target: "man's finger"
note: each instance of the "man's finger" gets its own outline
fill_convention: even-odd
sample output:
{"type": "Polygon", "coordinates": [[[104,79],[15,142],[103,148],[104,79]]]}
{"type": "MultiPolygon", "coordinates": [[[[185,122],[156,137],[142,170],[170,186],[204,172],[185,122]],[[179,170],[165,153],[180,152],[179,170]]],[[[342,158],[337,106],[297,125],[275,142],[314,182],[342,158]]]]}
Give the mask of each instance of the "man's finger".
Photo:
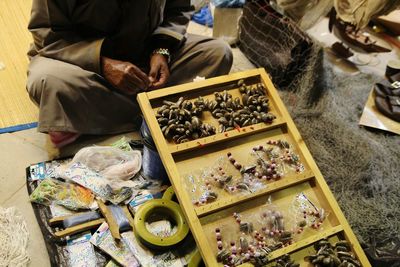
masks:
{"type": "Polygon", "coordinates": [[[168,66],[164,65],[161,65],[160,71],[160,75],[159,80],[155,83],[152,85],[156,88],[159,88],[164,86],[167,82],[169,77],[169,71],[168,66]]]}
{"type": "Polygon", "coordinates": [[[146,74],[140,70],[137,66],[132,65],[129,69],[128,67],[128,72],[129,76],[134,77],[141,81],[141,84],[143,84],[142,89],[147,89],[150,84],[150,81],[146,74]]]}
{"type": "Polygon", "coordinates": [[[160,68],[160,65],[158,64],[152,64],[151,67],[149,74],[149,79],[151,83],[155,83],[157,80],[160,68]]]}
{"type": "Polygon", "coordinates": [[[138,88],[143,89],[147,89],[148,86],[140,79],[135,75],[131,75],[127,76],[127,83],[128,81],[132,88],[132,90],[138,88]]]}

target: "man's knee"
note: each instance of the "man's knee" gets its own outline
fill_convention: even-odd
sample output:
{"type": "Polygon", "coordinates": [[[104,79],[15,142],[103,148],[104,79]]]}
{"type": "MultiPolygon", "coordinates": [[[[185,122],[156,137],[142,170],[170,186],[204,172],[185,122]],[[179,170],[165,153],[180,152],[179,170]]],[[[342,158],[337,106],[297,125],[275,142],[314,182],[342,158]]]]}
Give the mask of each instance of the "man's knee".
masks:
{"type": "Polygon", "coordinates": [[[233,58],[232,51],[229,45],[225,42],[221,40],[216,39],[211,42],[210,46],[210,50],[212,54],[214,61],[218,63],[218,66],[217,75],[221,75],[229,73],[230,70],[233,62],[233,58]]]}
{"type": "Polygon", "coordinates": [[[71,84],[76,83],[77,80],[83,80],[84,71],[80,69],[77,71],[75,70],[76,66],[71,66],[67,63],[55,60],[44,58],[36,58],[31,61],[28,69],[27,90],[31,99],[39,105],[44,95],[47,98],[56,95],[63,94],[67,88],[72,87],[71,84]]]}
{"type": "Polygon", "coordinates": [[[43,67],[37,69],[33,68],[33,69],[30,68],[28,72],[27,85],[27,90],[30,97],[36,104],[40,104],[43,95],[49,95],[48,90],[53,90],[57,91],[62,86],[58,86],[62,83],[62,78],[58,75],[54,75],[54,70],[52,70],[43,66],[43,67]]]}

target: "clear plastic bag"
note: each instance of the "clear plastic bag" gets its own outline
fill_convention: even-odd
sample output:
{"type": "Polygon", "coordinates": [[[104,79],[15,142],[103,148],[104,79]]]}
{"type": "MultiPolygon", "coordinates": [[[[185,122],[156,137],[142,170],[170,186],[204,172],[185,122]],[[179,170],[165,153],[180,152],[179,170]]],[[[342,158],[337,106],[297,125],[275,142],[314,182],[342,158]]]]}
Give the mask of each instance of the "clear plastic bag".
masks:
{"type": "Polygon", "coordinates": [[[103,146],[93,146],[81,149],[74,157],[71,163],[72,164],[79,162],[92,170],[96,172],[109,181],[111,188],[115,190],[124,187],[130,187],[130,183],[125,182],[132,178],[141,168],[142,158],[140,151],[133,150],[131,151],[125,151],[115,147],[103,146]]]}

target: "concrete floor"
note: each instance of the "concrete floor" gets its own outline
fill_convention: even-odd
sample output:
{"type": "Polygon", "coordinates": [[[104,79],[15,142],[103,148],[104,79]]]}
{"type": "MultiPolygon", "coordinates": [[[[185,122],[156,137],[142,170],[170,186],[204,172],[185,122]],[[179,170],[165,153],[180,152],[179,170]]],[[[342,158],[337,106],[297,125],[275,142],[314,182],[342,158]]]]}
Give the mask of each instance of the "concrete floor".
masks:
{"type": "MultiPolygon", "coordinates": [[[[36,128],[13,133],[0,134],[0,206],[5,207],[15,207],[24,215],[30,235],[29,237],[28,252],[31,258],[30,266],[37,267],[35,266],[45,267],[50,266],[49,258],[41,232],[30,203],[27,191],[26,184],[25,168],[32,164],[65,156],[72,155],[82,147],[94,144],[110,144],[123,136],[125,136],[130,139],[138,138],[138,133],[130,133],[122,135],[91,138],[80,140],[75,144],[60,151],[52,146],[46,134],[38,133],[36,128]]],[[[232,72],[253,68],[253,66],[245,57],[238,48],[233,49],[234,61],[232,72]]],[[[199,25],[190,24],[189,32],[211,36],[212,31],[199,25]]]]}

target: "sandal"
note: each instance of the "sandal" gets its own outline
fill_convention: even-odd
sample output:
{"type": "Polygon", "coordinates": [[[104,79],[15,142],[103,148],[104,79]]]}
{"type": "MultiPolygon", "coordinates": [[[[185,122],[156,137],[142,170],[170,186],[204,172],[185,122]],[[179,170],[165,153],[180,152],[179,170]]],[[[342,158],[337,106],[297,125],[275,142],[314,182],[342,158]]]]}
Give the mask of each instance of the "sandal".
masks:
{"type": "Polygon", "coordinates": [[[398,73],[393,75],[389,77],[390,82],[393,82],[391,83],[398,81],[396,82],[400,82],[400,72],[398,73]]]}
{"type": "Polygon", "coordinates": [[[388,82],[387,80],[383,80],[382,82],[376,84],[374,88],[375,94],[378,96],[385,97],[389,95],[390,96],[400,96],[400,81],[396,81],[392,83],[388,82]]]}
{"type": "Polygon", "coordinates": [[[386,97],[378,96],[378,94],[375,98],[375,103],[378,110],[387,117],[399,122],[400,122],[400,96],[395,96],[387,95],[386,97]]]}

